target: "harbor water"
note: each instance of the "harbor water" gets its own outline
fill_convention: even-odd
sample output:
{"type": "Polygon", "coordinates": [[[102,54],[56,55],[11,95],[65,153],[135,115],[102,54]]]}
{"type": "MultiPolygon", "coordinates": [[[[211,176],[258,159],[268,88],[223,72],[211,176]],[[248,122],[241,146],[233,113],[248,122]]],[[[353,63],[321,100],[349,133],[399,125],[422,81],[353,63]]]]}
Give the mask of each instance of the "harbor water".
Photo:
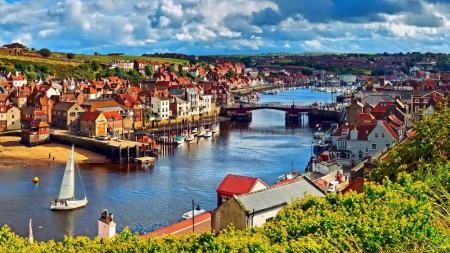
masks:
{"type": "MultiPolygon", "coordinates": [[[[114,214],[118,232],[127,227],[142,234],[175,223],[181,219],[182,214],[190,210],[192,200],[206,210],[210,210],[216,207],[216,189],[227,173],[258,177],[269,185],[275,184],[278,177],[292,170],[304,171],[311,154],[311,145],[314,129],[301,124],[286,124],[284,120],[284,112],[272,110],[258,110],[253,112],[253,120],[249,122],[223,122],[220,126],[220,131],[211,138],[182,144],[169,156],[156,159],[154,168],[146,169],[130,164],[101,164],[95,165],[79,164],[83,182],[89,202],[85,208],[68,211],[50,211],[51,200],[57,197],[64,171],[64,164],[42,167],[36,166],[0,168],[0,225],[8,224],[13,231],[22,236],[28,236],[28,220],[33,219],[33,231],[35,240],[63,240],[64,235],[75,236],[83,235],[93,238],[97,235],[97,220],[104,209],[114,214]],[[32,181],[37,176],[40,180],[36,186],[32,181]]],[[[313,102],[330,103],[332,98],[331,93],[313,92],[307,88],[282,92],[275,95],[260,95],[262,103],[309,104],[313,102]]],[[[81,198],[83,194],[78,175],[76,195],[81,198]]]]}

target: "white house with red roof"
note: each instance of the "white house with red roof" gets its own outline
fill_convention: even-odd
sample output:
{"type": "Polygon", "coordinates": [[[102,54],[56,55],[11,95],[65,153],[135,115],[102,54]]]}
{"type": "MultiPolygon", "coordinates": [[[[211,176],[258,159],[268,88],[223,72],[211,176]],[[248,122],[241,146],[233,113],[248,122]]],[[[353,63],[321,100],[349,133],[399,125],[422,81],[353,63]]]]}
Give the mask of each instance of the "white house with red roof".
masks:
{"type": "Polygon", "coordinates": [[[352,125],[344,125],[339,128],[331,135],[333,143],[338,152],[342,151],[351,152],[351,158],[356,164],[363,161],[369,154],[373,155],[380,150],[391,146],[395,140],[399,137],[396,131],[384,120],[372,120],[370,121],[364,121],[358,122],[352,125]]]}
{"type": "Polygon", "coordinates": [[[22,87],[22,86],[27,84],[27,80],[23,77],[25,76],[17,75],[12,75],[11,78],[11,80],[13,87],[22,87]]]}

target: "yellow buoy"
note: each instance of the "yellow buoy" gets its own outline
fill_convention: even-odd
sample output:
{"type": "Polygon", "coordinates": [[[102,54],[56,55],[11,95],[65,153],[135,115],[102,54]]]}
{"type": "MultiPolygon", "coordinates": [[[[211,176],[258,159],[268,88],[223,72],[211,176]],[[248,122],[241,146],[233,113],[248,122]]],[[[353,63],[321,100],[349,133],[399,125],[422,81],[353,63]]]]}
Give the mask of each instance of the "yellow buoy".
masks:
{"type": "Polygon", "coordinates": [[[33,183],[38,183],[39,182],[39,178],[38,177],[34,177],[33,181],[35,182],[33,183]]]}

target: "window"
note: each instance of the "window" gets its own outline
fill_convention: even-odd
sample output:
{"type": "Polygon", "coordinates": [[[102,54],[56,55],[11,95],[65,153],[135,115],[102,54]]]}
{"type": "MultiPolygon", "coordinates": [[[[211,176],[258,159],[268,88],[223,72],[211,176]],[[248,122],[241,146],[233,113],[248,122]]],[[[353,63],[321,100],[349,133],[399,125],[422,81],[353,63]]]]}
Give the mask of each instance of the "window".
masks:
{"type": "Polygon", "coordinates": [[[12,115],[13,120],[14,119],[14,115],[12,115]]]}
{"type": "Polygon", "coordinates": [[[376,143],[372,143],[372,150],[377,150],[377,146],[376,143]]]}
{"type": "Polygon", "coordinates": [[[378,133],[375,133],[375,138],[378,138],[378,133]]]}
{"type": "Polygon", "coordinates": [[[415,103],[418,103],[419,101],[419,99],[415,99],[415,103]]]}
{"type": "Polygon", "coordinates": [[[112,119],[108,119],[108,122],[112,122],[112,119]]]}
{"type": "Polygon", "coordinates": [[[415,106],[415,110],[414,110],[417,114],[419,111],[419,106],[415,106]]]}
{"type": "Polygon", "coordinates": [[[76,113],[74,112],[70,112],[70,116],[72,117],[76,116],[76,113]]]}
{"type": "Polygon", "coordinates": [[[426,99],[423,100],[424,103],[428,103],[428,100],[426,99]]]}
{"type": "Polygon", "coordinates": [[[386,147],[390,147],[390,144],[388,143],[387,142],[386,147]]]}
{"type": "Polygon", "coordinates": [[[383,134],[382,132],[381,137],[384,138],[385,136],[384,132],[383,134]]]}
{"type": "Polygon", "coordinates": [[[415,118],[415,122],[419,122],[420,121],[420,117],[418,116],[416,117],[415,118]]]}
{"type": "Polygon", "coordinates": [[[367,146],[366,148],[366,152],[369,152],[369,148],[367,146]]]}
{"type": "Polygon", "coordinates": [[[77,116],[82,116],[83,114],[83,112],[77,112],[77,116]]]}

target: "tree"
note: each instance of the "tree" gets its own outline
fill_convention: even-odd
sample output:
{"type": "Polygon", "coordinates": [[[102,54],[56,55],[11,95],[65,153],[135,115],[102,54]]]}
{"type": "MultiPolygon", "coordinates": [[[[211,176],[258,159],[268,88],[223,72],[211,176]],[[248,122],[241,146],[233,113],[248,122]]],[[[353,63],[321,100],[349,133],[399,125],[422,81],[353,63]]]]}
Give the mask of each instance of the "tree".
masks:
{"type": "Polygon", "coordinates": [[[73,53],[68,53],[67,56],[68,59],[73,59],[75,56],[75,54],[73,53]]]}
{"type": "Polygon", "coordinates": [[[101,68],[100,64],[97,60],[93,60],[91,63],[91,66],[93,71],[97,71],[101,68]]]}
{"type": "Polygon", "coordinates": [[[142,78],[142,76],[137,70],[133,69],[132,69],[127,72],[128,78],[129,80],[133,82],[140,81],[142,78]]]}
{"type": "Polygon", "coordinates": [[[94,56],[95,54],[96,56],[100,54],[98,52],[94,52],[94,56]]]}
{"type": "Polygon", "coordinates": [[[43,48],[39,50],[38,53],[43,57],[49,57],[51,56],[51,52],[50,50],[46,48],[43,48]]]}
{"type": "Polygon", "coordinates": [[[234,70],[230,68],[225,75],[227,78],[234,78],[235,76],[235,71],[234,70]]]}
{"type": "Polygon", "coordinates": [[[167,71],[171,73],[175,72],[176,71],[173,65],[169,65],[167,68],[167,71]]]}
{"type": "Polygon", "coordinates": [[[196,65],[197,63],[195,60],[191,59],[190,58],[189,63],[192,65],[196,65]]]}
{"type": "Polygon", "coordinates": [[[312,71],[311,70],[307,68],[303,68],[301,72],[302,72],[303,76],[304,75],[310,76],[312,73],[312,71]]]}
{"type": "Polygon", "coordinates": [[[149,64],[148,63],[145,67],[145,74],[149,77],[151,78],[154,74],[154,69],[153,65],[149,64]]]}

